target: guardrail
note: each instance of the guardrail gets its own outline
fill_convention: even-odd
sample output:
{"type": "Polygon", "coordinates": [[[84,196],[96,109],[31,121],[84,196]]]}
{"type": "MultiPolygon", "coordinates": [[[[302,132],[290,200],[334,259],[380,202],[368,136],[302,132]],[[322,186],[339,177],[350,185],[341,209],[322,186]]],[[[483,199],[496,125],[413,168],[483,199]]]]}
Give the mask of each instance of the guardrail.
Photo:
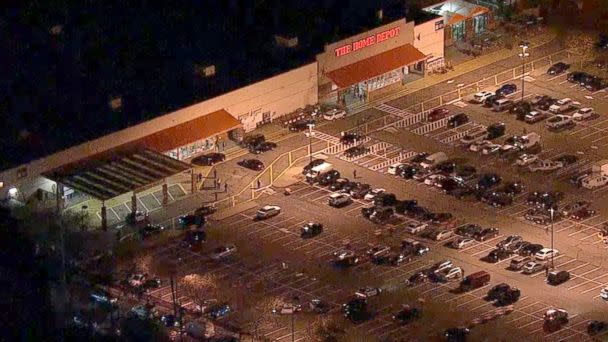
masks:
{"type": "Polygon", "coordinates": [[[423,135],[433,131],[447,126],[449,121],[454,115],[452,115],[445,118],[435,121],[431,122],[427,124],[412,130],[412,132],[419,135],[423,135]]]}
{"type": "Polygon", "coordinates": [[[409,152],[402,152],[397,156],[386,160],[378,164],[373,165],[369,167],[371,170],[376,171],[381,170],[388,167],[389,166],[394,164],[411,158],[417,154],[418,153],[411,151],[407,151],[409,152]]]}

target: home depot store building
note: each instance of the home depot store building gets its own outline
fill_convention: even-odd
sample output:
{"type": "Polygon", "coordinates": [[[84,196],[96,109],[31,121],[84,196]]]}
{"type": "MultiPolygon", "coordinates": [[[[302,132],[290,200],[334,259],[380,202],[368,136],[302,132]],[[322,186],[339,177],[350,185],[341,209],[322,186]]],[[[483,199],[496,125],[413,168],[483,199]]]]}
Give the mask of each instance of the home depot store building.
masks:
{"type": "Polygon", "coordinates": [[[437,17],[418,24],[401,19],[366,32],[325,46],[323,53],[316,56],[319,70],[319,98],[321,102],[334,103],[348,107],[374,99],[386,93],[400,89],[410,82],[424,76],[426,70],[440,66],[444,64],[443,18],[437,17]]]}

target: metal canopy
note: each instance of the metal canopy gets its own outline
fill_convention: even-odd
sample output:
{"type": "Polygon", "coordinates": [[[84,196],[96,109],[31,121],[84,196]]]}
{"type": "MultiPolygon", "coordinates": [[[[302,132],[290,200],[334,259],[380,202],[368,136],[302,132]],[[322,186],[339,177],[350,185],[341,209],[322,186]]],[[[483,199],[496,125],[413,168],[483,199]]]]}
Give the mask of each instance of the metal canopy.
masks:
{"type": "Polygon", "coordinates": [[[155,183],[175,174],[185,171],[191,168],[189,164],[182,162],[160,153],[147,149],[139,149],[129,152],[119,152],[107,158],[88,160],[69,169],[55,170],[44,176],[100,200],[107,200],[128,192],[137,190],[155,183]]]}

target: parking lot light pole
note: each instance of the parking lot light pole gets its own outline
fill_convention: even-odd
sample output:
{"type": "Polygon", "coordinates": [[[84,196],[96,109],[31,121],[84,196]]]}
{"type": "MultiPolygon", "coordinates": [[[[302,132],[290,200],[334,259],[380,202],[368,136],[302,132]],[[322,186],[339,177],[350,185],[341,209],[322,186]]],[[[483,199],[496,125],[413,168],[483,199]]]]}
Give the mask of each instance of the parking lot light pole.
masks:
{"type": "Polygon", "coordinates": [[[522,52],[518,54],[521,57],[522,61],[522,77],[521,75],[522,81],[521,79],[522,85],[521,84],[522,91],[521,96],[521,100],[523,103],[524,97],[524,88],[525,62],[525,58],[530,56],[530,55],[527,51],[529,47],[529,43],[527,42],[521,42],[519,46],[522,50],[522,52]]]}
{"type": "Polygon", "coordinates": [[[315,126],[316,125],[312,122],[310,123],[307,124],[307,125],[309,129],[308,135],[309,137],[309,153],[310,161],[312,164],[312,143],[313,129],[315,126]]]}
{"type": "Polygon", "coordinates": [[[555,210],[552,206],[550,209],[551,229],[551,236],[550,243],[552,252],[551,255],[551,269],[555,270],[554,269],[554,251],[553,253],[554,247],[554,210],[555,210]]]}

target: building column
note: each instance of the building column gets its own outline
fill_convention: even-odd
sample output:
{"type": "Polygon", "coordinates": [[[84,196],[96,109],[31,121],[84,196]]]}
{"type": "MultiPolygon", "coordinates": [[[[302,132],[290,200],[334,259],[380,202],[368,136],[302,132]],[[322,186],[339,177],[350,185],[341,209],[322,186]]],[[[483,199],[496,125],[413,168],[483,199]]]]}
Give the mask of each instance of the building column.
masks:
{"type": "Polygon", "coordinates": [[[137,198],[136,193],[134,190],[133,193],[131,200],[131,209],[133,213],[136,213],[137,211],[137,198]]]}
{"type": "Polygon", "coordinates": [[[64,191],[64,187],[62,183],[56,182],[56,212],[59,216],[62,212],[65,207],[64,191]]]}
{"type": "Polygon", "coordinates": [[[101,224],[102,230],[106,231],[107,229],[107,212],[105,204],[105,201],[102,201],[101,214],[101,224]]]}
{"type": "Polygon", "coordinates": [[[162,194],[163,198],[162,201],[163,206],[166,206],[168,203],[168,187],[166,181],[165,179],[165,181],[162,185],[162,194]]]}

